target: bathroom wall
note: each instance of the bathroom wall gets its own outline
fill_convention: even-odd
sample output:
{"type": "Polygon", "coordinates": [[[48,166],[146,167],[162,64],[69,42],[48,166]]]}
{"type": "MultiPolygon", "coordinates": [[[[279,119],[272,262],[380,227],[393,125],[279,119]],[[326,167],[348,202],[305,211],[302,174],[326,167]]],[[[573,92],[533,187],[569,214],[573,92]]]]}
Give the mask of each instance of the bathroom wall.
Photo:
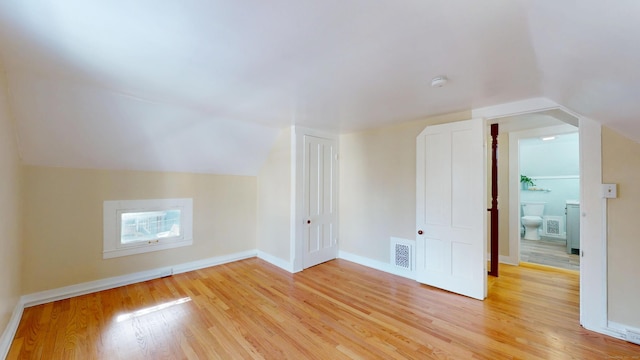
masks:
{"type": "Polygon", "coordinates": [[[528,190],[521,190],[521,202],[530,201],[539,201],[546,202],[544,216],[565,216],[565,200],[579,200],[579,142],[578,133],[558,135],[555,140],[543,141],[539,138],[521,139],[520,144],[520,174],[530,176],[536,185],[528,190]],[[551,191],[534,191],[542,189],[551,191]]]}

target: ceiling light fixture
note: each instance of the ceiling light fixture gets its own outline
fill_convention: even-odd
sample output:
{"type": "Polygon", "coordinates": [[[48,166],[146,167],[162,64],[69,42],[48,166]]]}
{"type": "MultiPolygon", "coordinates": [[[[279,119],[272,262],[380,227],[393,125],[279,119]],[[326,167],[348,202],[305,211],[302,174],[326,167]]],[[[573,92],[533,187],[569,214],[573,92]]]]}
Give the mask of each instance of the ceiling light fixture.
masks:
{"type": "Polygon", "coordinates": [[[442,75],[438,76],[437,76],[432,79],[431,84],[432,87],[442,87],[448,82],[448,78],[446,76],[442,75]]]}

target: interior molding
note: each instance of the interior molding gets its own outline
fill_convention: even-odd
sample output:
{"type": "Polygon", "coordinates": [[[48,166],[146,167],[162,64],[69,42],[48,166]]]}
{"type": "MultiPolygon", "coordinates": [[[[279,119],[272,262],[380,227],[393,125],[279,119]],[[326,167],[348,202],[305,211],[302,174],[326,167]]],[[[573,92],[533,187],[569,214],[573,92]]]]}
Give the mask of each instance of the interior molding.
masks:
{"type": "Polygon", "coordinates": [[[515,258],[511,256],[499,255],[499,262],[505,264],[509,265],[518,266],[519,265],[519,261],[517,257],[515,257],[515,258]]]}
{"type": "Polygon", "coordinates": [[[176,274],[193,271],[205,268],[223,264],[229,263],[254,257],[258,254],[256,250],[249,250],[246,251],[204,259],[181,264],[172,266],[173,274],[176,274]]]}
{"type": "Polygon", "coordinates": [[[272,255],[258,249],[257,253],[257,257],[261,259],[290,273],[294,273],[294,268],[292,263],[272,255]]]}
{"type": "MultiPolygon", "coordinates": [[[[536,112],[538,112],[562,108],[558,104],[544,97],[537,98],[533,98],[512,102],[481,108],[472,109],[472,118],[476,118],[495,119],[503,117],[514,116],[536,112]]],[[[566,111],[568,113],[574,115],[574,112],[566,111]]]]}
{"type": "MultiPolygon", "coordinates": [[[[623,340],[628,341],[627,337],[627,330],[630,330],[636,333],[640,334],[640,328],[638,328],[631,326],[611,321],[608,321],[608,325],[606,329],[609,333],[606,334],[623,340]]],[[[634,343],[636,342],[630,341],[634,343]]]]}
{"type": "Polygon", "coordinates": [[[191,271],[232,262],[256,256],[256,250],[247,251],[180,264],[158,268],[130,274],[102,279],[29,294],[22,296],[21,301],[24,307],[29,307],[55,301],[105,290],[158,278],[165,276],[191,271]]]}
{"type": "Polygon", "coordinates": [[[607,256],[607,200],[603,198],[600,191],[602,180],[602,157],[601,124],[591,119],[582,117],[579,124],[580,170],[581,174],[580,187],[580,209],[581,213],[580,230],[580,246],[581,250],[580,273],[580,320],[583,327],[598,332],[608,328],[607,256]]]}
{"type": "Polygon", "coordinates": [[[0,338],[0,359],[5,359],[7,356],[11,345],[18,328],[20,320],[22,316],[24,308],[24,304],[21,297],[15,307],[11,317],[5,329],[0,338]]]}
{"type": "Polygon", "coordinates": [[[346,260],[352,262],[377,270],[414,280],[416,280],[415,271],[409,271],[397,269],[393,266],[391,264],[380,261],[375,260],[351,253],[345,251],[339,250],[338,254],[338,258],[346,260]]]}

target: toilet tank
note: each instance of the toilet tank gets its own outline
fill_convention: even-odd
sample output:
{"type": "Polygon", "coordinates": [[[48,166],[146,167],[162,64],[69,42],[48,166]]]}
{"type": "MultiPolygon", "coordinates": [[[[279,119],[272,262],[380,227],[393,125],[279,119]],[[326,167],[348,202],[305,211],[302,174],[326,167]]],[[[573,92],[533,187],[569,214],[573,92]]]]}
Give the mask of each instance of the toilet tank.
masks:
{"type": "Polygon", "coordinates": [[[544,212],[544,210],[545,202],[523,202],[522,205],[523,212],[523,216],[542,216],[544,212]]]}

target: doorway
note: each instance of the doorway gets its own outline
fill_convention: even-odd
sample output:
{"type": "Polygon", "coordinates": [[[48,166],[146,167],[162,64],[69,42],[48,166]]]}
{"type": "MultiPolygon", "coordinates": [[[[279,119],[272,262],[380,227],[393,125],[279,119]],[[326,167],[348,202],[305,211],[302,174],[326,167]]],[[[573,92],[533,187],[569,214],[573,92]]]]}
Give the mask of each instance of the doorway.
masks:
{"type": "Polygon", "coordinates": [[[509,245],[513,247],[511,253],[515,255],[513,263],[527,262],[579,271],[579,259],[567,245],[566,222],[565,209],[567,202],[580,203],[580,172],[578,127],[566,122],[555,113],[535,113],[526,115],[524,119],[519,116],[510,119],[514,127],[508,132],[509,144],[509,180],[510,184],[509,201],[509,245]],[[517,129],[518,123],[524,122],[528,125],[528,129],[517,129]]]}
{"type": "MultiPolygon", "coordinates": [[[[580,264],[580,324],[587,329],[599,332],[605,332],[608,326],[607,317],[606,237],[602,237],[606,225],[605,208],[599,191],[602,181],[602,157],[601,124],[586,117],[574,114],[569,110],[546,98],[534,98],[525,100],[473,110],[472,117],[484,117],[490,123],[500,123],[501,130],[506,132],[532,129],[540,127],[539,121],[526,121],[526,117],[531,114],[551,115],[555,125],[558,119],[574,126],[579,126],[580,146],[580,264]],[[506,119],[517,117],[524,121],[510,122],[506,119]],[[508,129],[511,125],[515,129],[508,129]]],[[[505,240],[502,236],[500,262],[516,265],[519,263],[519,204],[515,197],[508,197],[509,226],[508,230],[513,232],[505,240]],[[510,225],[515,221],[515,226],[510,225]]],[[[517,170],[514,176],[508,176],[508,193],[517,193],[521,187],[517,170]]],[[[513,157],[509,157],[509,169],[518,169],[517,164],[512,164],[513,157]]],[[[514,147],[511,141],[506,141],[509,147],[514,147]]]]}
{"type": "Polygon", "coordinates": [[[519,174],[521,187],[517,193],[511,196],[519,195],[520,213],[520,261],[569,270],[579,271],[579,218],[573,208],[579,206],[580,188],[579,135],[577,127],[574,132],[565,133],[570,125],[536,128],[536,136],[526,137],[526,131],[519,134],[518,148],[511,153],[515,156],[516,150],[519,160],[519,174]]]}

